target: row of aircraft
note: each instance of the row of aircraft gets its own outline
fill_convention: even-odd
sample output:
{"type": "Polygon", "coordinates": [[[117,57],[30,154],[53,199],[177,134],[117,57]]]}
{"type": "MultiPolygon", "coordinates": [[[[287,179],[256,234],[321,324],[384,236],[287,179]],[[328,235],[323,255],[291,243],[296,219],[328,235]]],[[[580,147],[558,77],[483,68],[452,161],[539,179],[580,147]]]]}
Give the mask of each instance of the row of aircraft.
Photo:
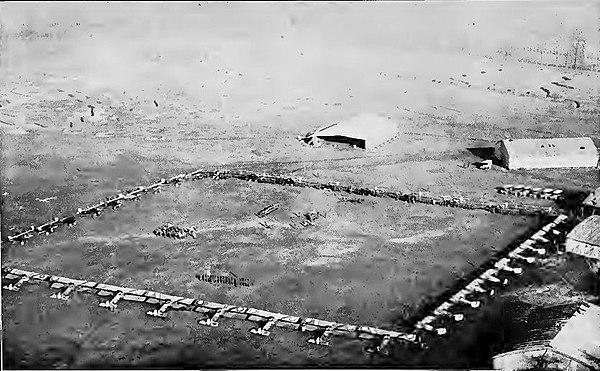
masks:
{"type": "MultiPolygon", "coordinates": [[[[216,180],[230,177],[243,180],[265,183],[322,189],[327,189],[338,192],[344,191],[350,193],[367,196],[386,197],[413,203],[417,201],[434,204],[457,207],[464,204],[466,200],[462,198],[434,197],[424,197],[419,191],[418,195],[391,191],[375,188],[363,188],[350,185],[342,185],[337,182],[322,183],[309,181],[300,177],[277,175],[239,170],[206,170],[200,169],[192,172],[179,174],[170,178],[163,178],[158,182],[148,186],[140,186],[135,189],[105,200],[97,204],[84,209],[78,209],[76,215],[60,219],[55,218],[49,222],[37,227],[33,226],[29,229],[10,237],[8,241],[24,243],[28,239],[32,237],[35,232],[48,234],[53,233],[59,224],[68,224],[72,225],[71,220],[76,216],[99,216],[107,208],[118,209],[125,200],[138,200],[143,193],[150,192],[159,193],[164,185],[174,185],[178,187],[186,180],[196,180],[211,177],[216,180]]],[[[484,205],[486,210],[491,211],[495,206],[484,205]]],[[[547,214],[553,214],[553,208],[548,208],[547,214]]],[[[536,207],[535,212],[546,211],[536,207]]],[[[559,196],[557,189],[554,196],[559,196]]],[[[502,209],[497,204],[496,209],[502,209]]],[[[483,205],[476,206],[481,208],[483,205]]]]}
{"type": "MultiPolygon", "coordinates": [[[[116,196],[111,198],[109,197],[95,205],[85,208],[78,208],[76,215],[60,218],[54,218],[50,221],[39,226],[32,226],[28,229],[14,235],[8,237],[9,242],[24,244],[28,239],[32,238],[35,233],[47,235],[54,232],[59,225],[66,224],[71,226],[76,224],[76,217],[79,216],[83,217],[87,216],[96,217],[100,216],[105,209],[110,208],[114,210],[118,209],[124,201],[133,201],[138,200],[142,194],[149,192],[160,193],[164,185],[173,185],[178,188],[185,180],[197,180],[210,177],[216,180],[224,178],[226,174],[239,175],[251,175],[255,173],[245,171],[239,172],[231,172],[227,170],[221,171],[218,170],[214,171],[200,169],[187,173],[179,174],[170,178],[162,178],[157,182],[148,186],[139,186],[135,189],[120,193],[116,196]]],[[[257,177],[263,176],[273,178],[279,177],[266,174],[258,174],[257,177]]]]}
{"type": "Polygon", "coordinates": [[[203,170],[198,170],[185,174],[180,174],[170,178],[163,178],[159,181],[148,186],[139,186],[135,189],[120,193],[112,198],[108,196],[105,200],[84,209],[79,207],[75,215],[59,218],[55,217],[50,221],[39,226],[32,226],[28,229],[12,236],[8,236],[8,242],[24,244],[28,239],[32,238],[35,233],[48,235],[55,232],[59,225],[75,226],[77,216],[85,217],[86,216],[97,217],[101,215],[104,210],[110,208],[114,210],[118,209],[125,201],[136,201],[140,199],[141,195],[149,192],[160,193],[163,185],[174,185],[178,188],[184,180],[202,177],[203,170]]]}
{"type": "Polygon", "coordinates": [[[389,330],[368,326],[347,324],[312,318],[306,318],[252,308],[219,303],[171,295],[145,290],[117,286],[95,282],[49,275],[5,267],[2,270],[3,281],[15,281],[3,287],[7,290],[18,291],[26,283],[47,282],[53,290],[58,290],[51,295],[52,298],[68,301],[74,293],[86,293],[108,298],[100,301],[98,305],[111,311],[116,310],[120,301],[127,301],[154,306],[155,309],[146,311],[146,315],[165,319],[170,311],[185,311],[199,314],[203,317],[196,321],[203,326],[217,327],[222,319],[235,319],[251,322],[256,325],[248,331],[254,335],[269,336],[274,327],[311,334],[307,342],[314,345],[329,346],[332,336],[342,336],[353,339],[366,340],[372,343],[364,349],[369,353],[377,353],[388,354],[391,342],[419,345],[420,341],[417,335],[398,331],[389,330]]]}
{"type": "Polygon", "coordinates": [[[560,189],[546,188],[528,186],[520,185],[503,185],[505,186],[496,187],[497,192],[501,194],[506,194],[513,195],[519,197],[527,197],[547,199],[554,200],[556,201],[562,198],[564,194],[564,191],[560,189]]]}
{"type": "Polygon", "coordinates": [[[550,233],[557,236],[562,233],[554,228],[568,220],[566,216],[561,214],[552,222],[546,225],[517,247],[509,252],[506,257],[502,258],[495,262],[493,267],[485,271],[440,305],[429,315],[417,322],[414,328],[438,335],[444,335],[448,332],[445,326],[436,326],[436,324],[449,318],[457,322],[462,321],[465,315],[459,311],[464,307],[477,308],[481,307],[481,300],[477,297],[483,294],[494,296],[496,288],[507,286],[509,275],[519,275],[523,273],[523,268],[511,265],[511,263],[533,264],[538,259],[530,254],[544,255],[547,251],[542,247],[536,247],[537,243],[548,243],[552,241],[545,236],[550,233]]]}
{"type": "Polygon", "coordinates": [[[43,224],[39,226],[31,226],[29,229],[12,236],[8,236],[9,242],[15,243],[19,243],[22,245],[36,233],[48,235],[55,232],[56,228],[60,225],[65,225],[72,226],[76,224],[76,220],[75,216],[70,216],[62,218],[55,217],[49,222],[43,224]]]}

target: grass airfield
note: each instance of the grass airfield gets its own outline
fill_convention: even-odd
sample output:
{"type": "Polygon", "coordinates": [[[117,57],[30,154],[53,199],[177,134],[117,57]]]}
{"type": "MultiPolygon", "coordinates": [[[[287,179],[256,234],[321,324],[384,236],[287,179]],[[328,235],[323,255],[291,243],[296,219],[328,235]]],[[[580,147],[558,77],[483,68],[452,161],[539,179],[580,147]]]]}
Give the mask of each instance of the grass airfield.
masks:
{"type": "MultiPolygon", "coordinates": [[[[107,4],[2,4],[0,19],[3,25],[0,90],[0,139],[2,146],[2,235],[72,212],[119,191],[184,171],[217,166],[254,169],[348,183],[502,201],[508,197],[496,194],[493,187],[509,183],[583,191],[599,186],[598,170],[482,171],[465,165],[479,160],[468,148],[491,147],[499,138],[541,136],[600,136],[600,74],[485,58],[504,42],[533,43],[532,28],[550,36],[559,22],[586,30],[590,47],[598,44],[595,4],[515,4],[526,20],[494,21],[514,5],[385,3],[279,4],[188,3],[172,4],[107,4]],[[382,114],[398,125],[398,138],[377,149],[367,151],[302,147],[295,137],[315,128],[363,111],[382,114]],[[548,84],[570,75],[572,91],[548,84]],[[432,22],[446,22],[446,34],[429,29],[432,22]],[[539,87],[548,86],[555,96],[547,100],[539,87]],[[55,196],[48,204],[35,200],[55,196]],[[556,14],[546,25],[538,22],[556,14]],[[583,105],[575,110],[572,99],[583,105]]],[[[75,227],[32,239],[24,246],[3,244],[2,265],[323,319],[393,328],[416,311],[424,298],[439,294],[537,222],[526,218],[368,198],[361,204],[343,203],[332,193],[231,180],[190,182],[105,213],[100,218],[81,220],[75,227]],[[165,223],[199,227],[198,239],[175,241],[154,236],[151,230],[165,223]],[[194,277],[207,271],[249,278],[255,283],[250,288],[210,285],[194,277]],[[313,210],[326,214],[314,226],[298,230],[289,227],[298,214],[313,210]],[[282,207],[265,219],[272,229],[261,227],[255,212],[276,201],[282,207]]],[[[304,335],[275,330],[269,338],[254,338],[245,322],[225,321],[217,328],[200,327],[189,313],[172,313],[167,321],[144,316],[145,307],[124,304],[114,314],[97,307],[97,298],[78,296],[70,304],[52,300],[48,288],[27,285],[19,294],[3,294],[5,366],[22,368],[163,367],[393,364],[410,366],[489,367],[483,357],[460,352],[484,338],[485,313],[468,320],[463,338],[455,333],[422,355],[398,348],[392,358],[369,358],[360,352],[363,343],[334,339],[332,348],[306,345],[304,335]]],[[[548,201],[526,200],[549,206],[548,201]]]]}

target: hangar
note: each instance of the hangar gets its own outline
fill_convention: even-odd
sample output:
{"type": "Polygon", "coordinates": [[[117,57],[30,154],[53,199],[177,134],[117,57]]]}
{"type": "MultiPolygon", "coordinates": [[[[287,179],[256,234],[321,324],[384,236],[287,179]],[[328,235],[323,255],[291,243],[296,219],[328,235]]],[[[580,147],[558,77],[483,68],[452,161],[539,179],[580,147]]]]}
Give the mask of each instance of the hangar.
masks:
{"type": "Polygon", "coordinates": [[[582,137],[578,138],[547,138],[525,139],[507,139],[497,142],[495,150],[495,157],[498,158],[503,166],[509,169],[561,168],[568,167],[594,167],[598,166],[599,157],[597,149],[591,138],[587,137],[582,137]]]}
{"type": "Polygon", "coordinates": [[[309,145],[317,147],[326,142],[341,143],[364,149],[373,149],[385,143],[397,135],[398,128],[397,124],[383,116],[374,114],[363,114],[325,126],[308,133],[304,136],[297,137],[299,140],[309,145]]]}

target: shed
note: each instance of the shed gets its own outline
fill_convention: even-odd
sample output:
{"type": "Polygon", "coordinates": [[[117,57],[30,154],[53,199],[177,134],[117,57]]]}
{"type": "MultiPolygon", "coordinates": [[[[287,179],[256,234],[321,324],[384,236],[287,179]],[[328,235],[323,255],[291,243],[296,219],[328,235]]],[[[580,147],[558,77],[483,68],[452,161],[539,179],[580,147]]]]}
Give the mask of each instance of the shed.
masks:
{"type": "Polygon", "coordinates": [[[567,236],[566,245],[565,247],[566,251],[589,258],[600,260],[600,215],[592,215],[577,225],[567,236]]]}
{"type": "Polygon", "coordinates": [[[591,138],[587,137],[580,137],[578,138],[546,138],[524,139],[507,139],[497,142],[495,150],[495,155],[506,168],[511,169],[559,168],[570,167],[594,167],[598,166],[599,157],[597,149],[591,138]]]}
{"type": "Polygon", "coordinates": [[[398,125],[383,116],[374,114],[362,114],[349,119],[336,122],[320,128],[308,133],[303,137],[299,137],[298,139],[308,144],[313,145],[320,143],[320,140],[330,142],[343,143],[365,149],[371,149],[379,146],[396,136],[398,129],[398,125]]]}

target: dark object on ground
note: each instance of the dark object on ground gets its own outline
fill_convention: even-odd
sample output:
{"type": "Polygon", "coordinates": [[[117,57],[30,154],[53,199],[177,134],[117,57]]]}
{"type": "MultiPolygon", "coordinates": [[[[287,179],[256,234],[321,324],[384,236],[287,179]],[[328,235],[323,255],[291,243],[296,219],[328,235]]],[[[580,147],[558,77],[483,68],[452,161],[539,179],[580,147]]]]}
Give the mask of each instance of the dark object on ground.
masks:
{"type": "Polygon", "coordinates": [[[153,101],[156,107],[158,107],[158,104],[156,100],[153,101]]]}
{"type": "Polygon", "coordinates": [[[570,89],[574,89],[574,87],[572,86],[567,85],[554,81],[552,82],[551,83],[551,84],[562,87],[570,89]]]}
{"type": "Polygon", "coordinates": [[[201,275],[199,274],[195,274],[195,277],[199,280],[203,282],[211,283],[216,284],[221,284],[232,285],[236,287],[239,286],[245,287],[249,287],[254,284],[249,279],[245,278],[239,278],[235,275],[232,272],[230,276],[217,275],[213,275],[205,273],[201,275]]]}
{"type": "Polygon", "coordinates": [[[351,198],[343,197],[343,196],[338,200],[341,202],[355,203],[360,204],[364,202],[364,199],[356,198],[351,198]]]}
{"type": "Polygon", "coordinates": [[[69,225],[67,226],[72,226],[76,224],[76,217],[74,216],[69,216],[64,218],[60,220],[59,219],[59,223],[69,225]]]}
{"type": "Polygon", "coordinates": [[[493,147],[471,147],[473,148],[468,148],[466,149],[474,155],[483,160],[492,159],[494,156],[495,148],[493,147]]]}
{"type": "Polygon", "coordinates": [[[542,87],[539,88],[546,93],[546,97],[550,97],[550,90],[546,88],[542,87]]]}
{"type": "Polygon", "coordinates": [[[187,237],[197,238],[197,232],[195,227],[188,228],[180,227],[175,226],[171,224],[167,224],[160,227],[154,230],[153,233],[154,235],[164,237],[176,239],[183,239],[187,237]]]}
{"type": "Polygon", "coordinates": [[[305,217],[307,221],[313,222],[317,219],[324,216],[319,212],[317,212],[313,210],[304,214],[304,218],[305,217]]]}
{"type": "Polygon", "coordinates": [[[275,203],[268,206],[255,214],[257,216],[260,218],[262,218],[268,215],[278,209],[279,209],[280,205],[277,203],[275,203]]]}
{"type": "Polygon", "coordinates": [[[82,122],[84,122],[84,120],[82,116],[80,118],[81,123],[82,122]]]}
{"type": "Polygon", "coordinates": [[[265,228],[268,229],[272,229],[272,225],[267,224],[269,223],[263,222],[259,222],[259,226],[260,225],[265,228]]]}
{"type": "Polygon", "coordinates": [[[501,162],[495,155],[495,148],[493,147],[474,147],[470,148],[467,148],[467,150],[477,157],[484,161],[487,160],[492,160],[492,164],[494,165],[501,166],[501,162]]]}
{"type": "Polygon", "coordinates": [[[351,146],[365,149],[366,147],[365,140],[361,139],[352,138],[344,136],[339,135],[336,135],[332,136],[323,136],[319,137],[326,141],[344,144],[351,146]]]}
{"type": "Polygon", "coordinates": [[[492,161],[490,158],[489,160],[485,160],[480,162],[477,162],[474,164],[478,169],[487,170],[491,169],[492,165],[492,161]]]}

